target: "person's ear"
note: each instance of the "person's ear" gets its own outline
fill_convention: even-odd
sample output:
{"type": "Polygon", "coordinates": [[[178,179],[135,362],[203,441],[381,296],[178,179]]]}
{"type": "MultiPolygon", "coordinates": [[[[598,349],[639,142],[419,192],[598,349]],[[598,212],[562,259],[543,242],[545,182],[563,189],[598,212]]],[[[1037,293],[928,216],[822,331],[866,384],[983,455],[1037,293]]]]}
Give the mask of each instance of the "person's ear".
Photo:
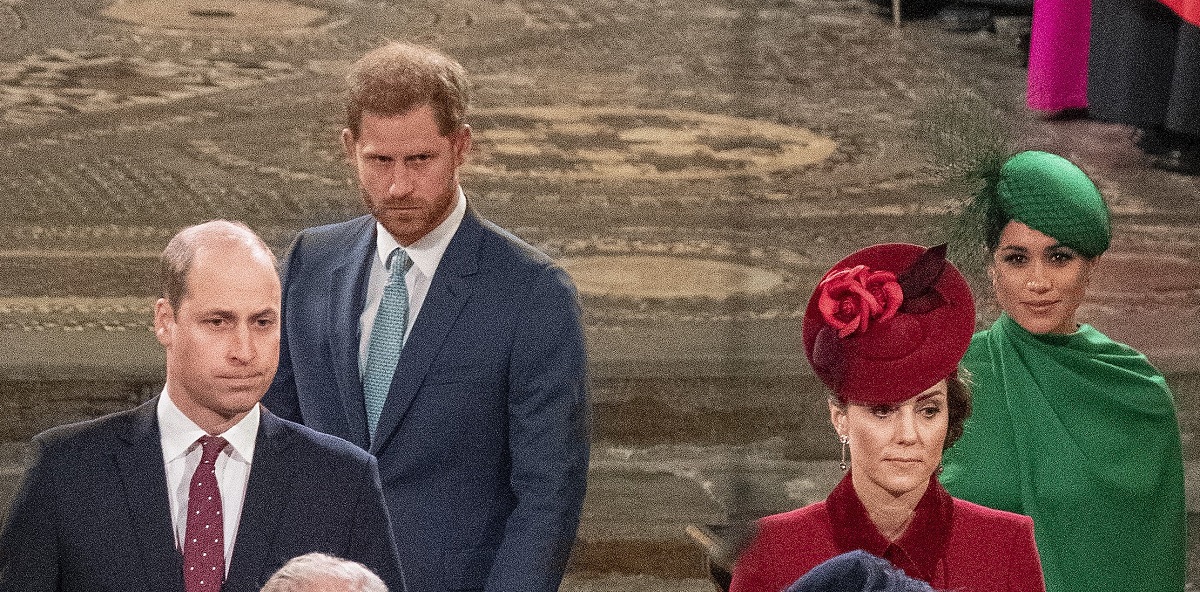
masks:
{"type": "Polygon", "coordinates": [[[828,403],[830,412],[830,421],[838,435],[843,436],[847,435],[846,420],[846,411],[832,401],[828,403]]]}
{"type": "Polygon", "coordinates": [[[172,330],[175,323],[175,314],[172,307],[166,298],[160,298],[155,302],[154,329],[156,338],[163,347],[170,347],[172,330]]]}
{"type": "Polygon", "coordinates": [[[341,133],[341,137],[344,153],[348,161],[352,164],[355,162],[357,141],[354,134],[350,128],[344,128],[341,133]]]}
{"type": "Polygon", "coordinates": [[[465,124],[457,131],[453,133],[453,138],[455,157],[455,166],[460,166],[466,162],[469,153],[472,147],[473,141],[472,131],[469,125],[465,124]]]}
{"type": "Polygon", "coordinates": [[[1089,259],[1085,259],[1082,273],[1085,287],[1089,285],[1093,275],[1095,268],[1099,262],[1101,255],[1098,255],[1089,259]]]}

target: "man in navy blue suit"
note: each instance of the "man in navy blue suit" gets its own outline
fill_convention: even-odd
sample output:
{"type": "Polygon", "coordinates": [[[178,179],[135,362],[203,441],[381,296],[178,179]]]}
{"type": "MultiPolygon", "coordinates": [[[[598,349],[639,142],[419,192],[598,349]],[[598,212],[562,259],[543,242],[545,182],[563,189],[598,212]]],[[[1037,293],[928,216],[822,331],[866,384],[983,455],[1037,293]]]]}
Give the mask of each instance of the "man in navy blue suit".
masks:
{"type": "Polygon", "coordinates": [[[274,412],[357,444],[376,456],[410,591],[552,592],[558,589],[577,528],[586,485],[590,420],[580,313],[574,287],[564,271],[535,249],[473,212],[460,188],[458,172],[471,147],[471,130],[465,120],[469,87],[462,66],[438,51],[396,42],[368,53],[354,65],[348,79],[348,119],[341,136],[346,154],[356,169],[363,199],[371,215],[303,231],[293,243],[284,274],[284,321],[279,373],[263,402],[274,412]]]}
{"type": "Polygon", "coordinates": [[[278,362],[281,288],[272,253],[252,231],[240,224],[218,220],[185,229],[172,239],[162,256],[163,297],[155,303],[155,334],[166,351],[166,384],[161,394],[139,407],[86,422],[54,428],[34,437],[34,458],[0,535],[0,592],[248,592],[257,591],[275,571],[292,557],[318,551],[362,562],[377,572],[395,592],[405,589],[374,458],[350,443],[276,417],[258,405],[271,382],[278,362]]]}

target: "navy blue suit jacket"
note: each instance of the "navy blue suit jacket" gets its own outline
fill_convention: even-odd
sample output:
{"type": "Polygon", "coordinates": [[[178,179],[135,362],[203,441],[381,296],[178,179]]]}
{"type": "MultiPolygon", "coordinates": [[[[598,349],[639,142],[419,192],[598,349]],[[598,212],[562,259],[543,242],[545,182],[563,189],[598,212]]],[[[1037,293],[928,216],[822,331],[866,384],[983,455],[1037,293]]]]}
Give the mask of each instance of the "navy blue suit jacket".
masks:
{"type": "Polygon", "coordinates": [[[295,239],[284,271],[283,334],[279,372],[264,401],[275,413],[358,444],[376,455],[410,592],[461,590],[548,592],[557,591],[576,532],[586,485],[590,422],[580,313],[575,290],[564,271],[535,249],[468,210],[440,262],[418,316],[403,349],[373,443],[369,441],[358,362],[359,324],[370,267],[375,254],[375,220],[369,216],[304,231],[295,239]]]}
{"type": "MultiPolygon", "coordinates": [[[[174,542],[155,398],[135,409],[45,431],[34,439],[35,460],[27,472],[0,537],[0,592],[183,592],[183,559],[174,542]]],[[[263,412],[235,544],[223,592],[257,592],[273,572],[293,557],[317,550],[363,563],[379,573],[394,592],[403,590],[403,578],[394,547],[374,459],[348,443],[263,412]]]]}

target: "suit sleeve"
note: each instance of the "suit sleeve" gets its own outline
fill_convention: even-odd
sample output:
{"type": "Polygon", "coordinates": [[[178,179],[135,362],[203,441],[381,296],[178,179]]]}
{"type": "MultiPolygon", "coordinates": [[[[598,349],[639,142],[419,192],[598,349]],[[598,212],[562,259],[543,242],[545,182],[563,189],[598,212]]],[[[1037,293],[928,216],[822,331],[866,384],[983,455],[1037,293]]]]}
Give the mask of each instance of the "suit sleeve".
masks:
{"type": "Polygon", "coordinates": [[[1046,592],[1044,578],[1034,534],[1034,525],[1032,519],[1026,516],[1022,516],[1012,538],[1011,552],[1010,579],[1008,588],[1013,591],[1046,592]]]}
{"type": "Polygon", "coordinates": [[[54,468],[49,466],[50,458],[41,442],[35,439],[32,461],[14,500],[0,536],[0,592],[47,592],[59,590],[60,570],[59,566],[58,517],[53,498],[55,489],[53,482],[54,468]]]}
{"type": "Polygon", "coordinates": [[[406,590],[403,571],[399,559],[388,511],[384,499],[376,458],[370,457],[357,489],[357,511],[354,521],[347,559],[357,561],[371,568],[387,585],[389,590],[399,592],[406,590]]]}
{"type": "Polygon", "coordinates": [[[586,486],[589,456],[590,408],[586,386],[586,362],[579,304],[571,281],[560,268],[549,265],[531,284],[517,323],[510,366],[508,407],[512,489],[516,497],[516,506],[506,522],[504,537],[491,570],[486,590],[490,592],[553,592],[557,590],[576,534],[586,486]]]}
{"type": "Polygon", "coordinates": [[[301,243],[304,237],[303,232],[296,237],[289,249],[289,253],[282,266],[281,272],[282,296],[279,359],[278,367],[272,384],[262,399],[262,403],[275,415],[299,423],[304,423],[300,408],[297,387],[291,359],[288,334],[288,293],[293,284],[291,271],[300,269],[301,243]]]}

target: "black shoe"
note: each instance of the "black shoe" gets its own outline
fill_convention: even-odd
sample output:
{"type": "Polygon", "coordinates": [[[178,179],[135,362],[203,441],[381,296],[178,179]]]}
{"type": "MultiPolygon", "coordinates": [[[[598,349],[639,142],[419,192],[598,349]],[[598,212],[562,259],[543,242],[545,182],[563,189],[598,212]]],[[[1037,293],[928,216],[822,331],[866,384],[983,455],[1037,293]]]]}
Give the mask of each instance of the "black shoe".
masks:
{"type": "Polygon", "coordinates": [[[1165,128],[1156,127],[1152,128],[1137,128],[1131,138],[1134,144],[1146,154],[1152,157],[1165,157],[1173,151],[1177,151],[1179,147],[1175,134],[1165,128]]]}
{"type": "MultiPolygon", "coordinates": [[[[901,15],[904,19],[921,18],[929,17],[938,11],[946,2],[946,0],[905,0],[901,5],[901,15]]],[[[892,5],[890,0],[871,0],[876,4],[883,8],[890,15],[892,5]]]]}
{"type": "Polygon", "coordinates": [[[1054,111],[1043,112],[1042,117],[1046,121],[1069,121],[1083,119],[1087,119],[1089,115],[1088,107],[1076,107],[1074,108],[1067,108],[1054,111]]]}
{"type": "Polygon", "coordinates": [[[963,33],[979,31],[992,27],[993,17],[992,11],[985,7],[963,5],[965,4],[950,4],[941,9],[937,14],[944,30],[963,33]]]}
{"type": "Polygon", "coordinates": [[[1195,176],[1200,176],[1200,152],[1193,150],[1177,150],[1170,150],[1167,154],[1151,157],[1151,162],[1152,166],[1164,170],[1181,174],[1195,176]]]}

